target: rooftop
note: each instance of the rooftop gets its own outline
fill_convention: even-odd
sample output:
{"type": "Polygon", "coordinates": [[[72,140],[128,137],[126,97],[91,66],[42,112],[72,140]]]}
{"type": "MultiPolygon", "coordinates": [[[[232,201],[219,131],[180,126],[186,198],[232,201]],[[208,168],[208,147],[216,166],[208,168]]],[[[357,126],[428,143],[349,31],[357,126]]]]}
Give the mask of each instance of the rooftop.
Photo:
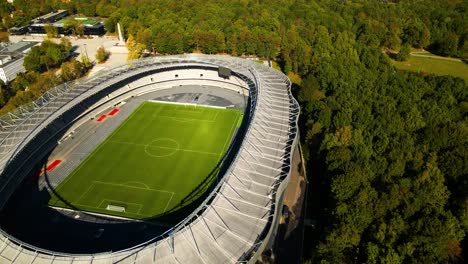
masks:
{"type": "Polygon", "coordinates": [[[64,18],[58,21],[57,23],[61,24],[65,24],[68,21],[73,19],[81,24],[86,25],[94,25],[99,22],[97,19],[84,17],[66,17],[68,18],[64,18]]]}
{"type": "Polygon", "coordinates": [[[36,18],[31,21],[35,23],[40,22],[54,22],[57,16],[64,16],[68,14],[68,11],[66,10],[57,10],[36,18]]]}
{"type": "Polygon", "coordinates": [[[21,42],[13,43],[1,49],[0,50],[0,54],[18,52],[23,52],[38,44],[38,42],[34,42],[22,41],[21,42]]]}

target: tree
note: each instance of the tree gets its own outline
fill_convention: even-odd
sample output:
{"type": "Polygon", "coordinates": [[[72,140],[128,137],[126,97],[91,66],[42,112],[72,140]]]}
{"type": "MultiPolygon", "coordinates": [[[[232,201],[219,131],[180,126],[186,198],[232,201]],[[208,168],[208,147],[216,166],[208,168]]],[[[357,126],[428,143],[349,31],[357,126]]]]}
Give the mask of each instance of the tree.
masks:
{"type": "Polygon", "coordinates": [[[41,52],[40,47],[34,46],[36,47],[32,47],[30,51],[25,58],[23,64],[26,70],[29,71],[40,71],[41,69],[41,52]]]}
{"type": "Polygon", "coordinates": [[[62,37],[60,40],[60,44],[63,48],[63,50],[68,51],[72,48],[72,45],[70,39],[66,37],[62,37]]]}
{"type": "Polygon", "coordinates": [[[9,36],[8,32],[0,32],[0,42],[9,42],[9,36]]]}
{"type": "Polygon", "coordinates": [[[146,46],[144,44],[136,42],[136,41],[133,36],[133,35],[130,34],[127,40],[126,46],[129,51],[127,58],[128,61],[136,59],[141,58],[144,50],[145,50],[146,46]]]}
{"type": "Polygon", "coordinates": [[[427,27],[419,18],[415,18],[415,19],[410,20],[406,26],[403,31],[403,41],[404,43],[408,43],[413,46],[422,48],[423,47],[427,47],[430,43],[431,36],[430,32],[427,27]]]}
{"type": "Polygon", "coordinates": [[[444,37],[440,44],[441,53],[445,55],[454,56],[458,54],[459,37],[456,33],[452,32],[448,32],[444,37]]]}
{"type": "Polygon", "coordinates": [[[81,57],[81,62],[86,68],[90,68],[92,64],[89,58],[89,57],[84,54],[82,54],[81,57]]]}
{"type": "Polygon", "coordinates": [[[110,54],[109,52],[105,50],[103,46],[102,46],[98,48],[96,55],[96,61],[97,59],[98,63],[102,63],[106,61],[108,58],[110,54]]]}
{"type": "Polygon", "coordinates": [[[66,82],[74,80],[79,78],[83,76],[86,72],[86,68],[87,68],[84,63],[80,62],[74,58],[73,58],[68,62],[66,62],[61,65],[61,75],[62,79],[66,82]]]}
{"type": "Polygon", "coordinates": [[[24,66],[27,71],[33,71],[42,72],[54,67],[58,66],[68,57],[69,53],[69,48],[65,40],[63,43],[65,44],[56,44],[50,41],[43,41],[41,45],[33,47],[29,53],[26,56],[23,63],[24,66]]]}
{"type": "Polygon", "coordinates": [[[411,50],[411,46],[407,43],[405,43],[402,47],[400,51],[396,54],[396,60],[401,61],[405,61],[409,59],[411,50]]]}
{"type": "Polygon", "coordinates": [[[73,35],[76,35],[76,28],[78,23],[79,22],[72,18],[70,18],[65,21],[63,26],[65,31],[73,35]]]}
{"type": "Polygon", "coordinates": [[[129,52],[127,58],[128,61],[136,59],[142,58],[145,47],[143,44],[138,43],[133,47],[132,48],[129,52]]]}
{"type": "Polygon", "coordinates": [[[58,29],[52,25],[50,24],[48,24],[44,26],[44,29],[46,33],[48,39],[49,38],[54,38],[58,36],[58,29]]]}
{"type": "Polygon", "coordinates": [[[80,23],[80,24],[76,26],[75,30],[77,35],[79,36],[83,36],[84,34],[84,25],[80,23]]]}
{"type": "Polygon", "coordinates": [[[7,91],[6,90],[7,88],[5,83],[0,78],[0,108],[4,106],[5,105],[7,101],[9,96],[7,91]]]}
{"type": "Polygon", "coordinates": [[[73,35],[83,36],[84,34],[84,25],[77,20],[72,18],[68,18],[64,23],[64,30],[72,34],[73,35]]]}
{"type": "MultiPolygon", "coordinates": [[[[108,32],[114,32],[116,23],[120,21],[128,38],[129,59],[140,58],[146,49],[159,54],[174,54],[194,51],[208,53],[226,52],[232,55],[253,55],[277,60],[283,72],[298,80],[291,91],[297,93],[301,106],[300,125],[301,145],[311,181],[307,215],[319,216],[315,235],[307,236],[309,248],[304,251],[313,263],[462,263],[468,251],[468,186],[467,138],[468,89],[465,80],[396,70],[382,51],[388,48],[401,51],[396,56],[405,61],[412,47],[424,47],[438,54],[465,57],[468,52],[468,35],[466,31],[466,1],[455,0],[383,1],[299,1],[277,0],[248,1],[206,0],[201,4],[198,0],[174,1],[125,0],[58,1],[54,0],[14,0],[14,10],[2,16],[3,25],[18,25],[57,6],[75,12],[106,15],[105,25],[108,32]]],[[[55,49],[44,48],[33,52],[27,63],[48,77],[39,81],[39,74],[32,72],[33,76],[20,75],[12,84],[16,93],[5,106],[7,110],[30,100],[57,82],[57,75],[43,72],[59,65],[55,49]]],[[[65,64],[60,81],[74,79],[75,64],[65,64]]],[[[84,64],[90,65],[89,58],[82,58],[84,64]]]]}

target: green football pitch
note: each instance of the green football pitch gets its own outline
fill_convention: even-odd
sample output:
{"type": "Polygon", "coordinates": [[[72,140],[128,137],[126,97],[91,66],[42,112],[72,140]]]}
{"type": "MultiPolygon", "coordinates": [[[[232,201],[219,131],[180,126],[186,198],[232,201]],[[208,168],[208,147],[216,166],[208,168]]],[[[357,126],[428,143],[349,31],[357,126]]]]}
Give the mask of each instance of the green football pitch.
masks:
{"type": "Polygon", "coordinates": [[[161,216],[189,204],[206,190],[213,181],[219,168],[219,164],[227,150],[236,128],[241,124],[243,113],[238,110],[149,102],[144,102],[67,177],[54,189],[48,205],[136,219],[146,219],[161,216]]]}

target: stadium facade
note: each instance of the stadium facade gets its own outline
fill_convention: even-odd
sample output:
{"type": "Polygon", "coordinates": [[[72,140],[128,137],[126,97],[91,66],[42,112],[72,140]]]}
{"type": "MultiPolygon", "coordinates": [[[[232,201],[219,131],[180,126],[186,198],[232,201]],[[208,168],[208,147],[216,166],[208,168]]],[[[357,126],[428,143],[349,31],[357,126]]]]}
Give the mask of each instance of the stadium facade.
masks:
{"type": "Polygon", "coordinates": [[[60,131],[79,127],[82,121],[131,97],[136,97],[157,89],[165,89],[186,84],[214,85],[222,89],[232,89],[250,95],[248,122],[244,137],[233,160],[224,174],[201,205],[182,221],[161,235],[135,246],[119,251],[94,254],[70,254],[52,251],[24,243],[0,229],[0,263],[223,263],[255,263],[263,251],[271,246],[275,236],[283,203],[283,197],[291,172],[292,155],[298,143],[298,124],[299,106],[291,93],[291,82],[282,73],[256,62],[233,57],[191,54],[175,56],[153,57],[136,61],[95,76],[82,83],[65,84],[55,88],[33,103],[21,107],[0,118],[0,210],[21,183],[30,173],[36,160],[53,148],[63,135],[60,131]]]}

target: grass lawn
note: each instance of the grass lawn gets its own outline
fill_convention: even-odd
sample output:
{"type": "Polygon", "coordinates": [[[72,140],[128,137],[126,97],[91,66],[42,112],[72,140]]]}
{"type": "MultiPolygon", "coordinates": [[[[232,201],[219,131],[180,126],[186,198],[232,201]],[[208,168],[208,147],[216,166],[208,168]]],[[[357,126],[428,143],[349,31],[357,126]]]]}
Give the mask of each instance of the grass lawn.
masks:
{"type": "Polygon", "coordinates": [[[240,125],[243,113],[238,110],[200,107],[150,102],[146,102],[141,105],[65,179],[56,189],[50,200],[49,205],[136,219],[143,219],[161,216],[173,209],[188,205],[193,199],[187,201],[187,197],[192,195],[196,189],[199,197],[202,193],[216,177],[208,177],[217,173],[218,164],[225,154],[236,128],[240,125]],[[107,209],[109,205],[125,208],[125,212],[119,212],[107,209]],[[207,178],[208,185],[199,186],[207,178]]]}
{"type": "Polygon", "coordinates": [[[468,83],[468,65],[459,60],[449,60],[437,58],[436,56],[429,56],[425,57],[417,56],[411,56],[409,60],[404,62],[392,61],[392,62],[398,69],[405,70],[415,71],[420,72],[427,72],[432,73],[438,75],[450,75],[463,78],[468,83]]]}
{"type": "Polygon", "coordinates": [[[71,17],[73,18],[67,17],[69,18],[65,18],[57,22],[57,23],[61,23],[65,24],[67,20],[73,19],[82,24],[93,25],[97,23],[99,21],[97,20],[92,18],[88,18],[84,17],[82,18],[79,17],[75,18],[71,17]]]}

